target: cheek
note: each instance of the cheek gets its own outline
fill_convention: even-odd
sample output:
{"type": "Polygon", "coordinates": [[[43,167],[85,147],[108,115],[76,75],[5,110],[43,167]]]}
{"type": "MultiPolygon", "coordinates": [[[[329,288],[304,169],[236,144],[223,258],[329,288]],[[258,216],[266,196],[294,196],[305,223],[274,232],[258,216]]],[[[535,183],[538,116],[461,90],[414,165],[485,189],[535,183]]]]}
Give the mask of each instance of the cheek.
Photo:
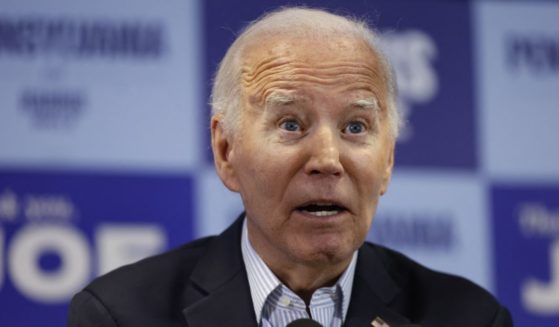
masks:
{"type": "Polygon", "coordinates": [[[353,165],[352,169],[356,172],[355,177],[357,181],[358,187],[362,195],[369,198],[373,197],[374,199],[378,195],[384,178],[386,166],[379,155],[372,155],[370,150],[357,159],[353,161],[353,165]]]}
{"type": "Polygon", "coordinates": [[[262,144],[250,144],[244,147],[243,151],[238,153],[238,159],[235,163],[238,173],[238,177],[241,188],[241,193],[258,198],[264,198],[262,201],[275,197],[283,188],[287,178],[286,171],[285,156],[278,151],[273,151],[273,148],[262,144]]]}

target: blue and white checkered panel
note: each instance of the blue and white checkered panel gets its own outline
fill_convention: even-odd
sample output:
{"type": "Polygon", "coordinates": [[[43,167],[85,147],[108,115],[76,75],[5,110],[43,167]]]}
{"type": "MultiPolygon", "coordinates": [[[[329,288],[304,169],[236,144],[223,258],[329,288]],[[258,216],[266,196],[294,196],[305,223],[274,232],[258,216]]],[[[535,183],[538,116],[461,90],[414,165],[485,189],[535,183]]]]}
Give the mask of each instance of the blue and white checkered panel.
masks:
{"type": "Polygon", "coordinates": [[[194,238],[197,174],[201,163],[205,164],[204,145],[207,129],[203,113],[204,102],[201,64],[202,54],[201,6],[197,1],[171,0],[162,5],[156,1],[136,0],[118,4],[105,0],[90,2],[61,0],[47,1],[8,1],[0,2],[0,308],[0,326],[64,326],[67,304],[71,296],[95,276],[124,264],[178,245],[194,238]]]}
{"type": "Polygon", "coordinates": [[[558,326],[559,320],[559,144],[559,102],[559,4],[550,2],[526,3],[478,3],[475,10],[477,50],[478,99],[481,128],[482,169],[487,185],[489,201],[491,205],[492,240],[494,248],[495,292],[512,311],[517,325],[522,326],[558,326]]]}
{"type": "MultiPolygon", "coordinates": [[[[173,0],[162,3],[144,0],[118,5],[106,0],[89,3],[64,0],[22,2],[11,0],[0,3],[0,308],[0,326],[64,325],[68,298],[94,276],[123,264],[201,236],[218,233],[243,210],[239,195],[229,192],[214,173],[209,151],[207,98],[214,69],[242,25],[286,1],[173,0]]],[[[557,326],[559,317],[559,153],[556,149],[559,94],[559,5],[551,2],[493,2],[382,0],[372,2],[333,0],[326,5],[332,9],[366,18],[382,32],[382,47],[392,59],[400,88],[400,106],[407,123],[397,147],[395,172],[389,191],[382,199],[368,239],[393,247],[433,268],[466,276],[494,292],[511,310],[518,326],[557,326]]],[[[324,7],[324,1],[309,0],[304,3],[324,7]]]]}

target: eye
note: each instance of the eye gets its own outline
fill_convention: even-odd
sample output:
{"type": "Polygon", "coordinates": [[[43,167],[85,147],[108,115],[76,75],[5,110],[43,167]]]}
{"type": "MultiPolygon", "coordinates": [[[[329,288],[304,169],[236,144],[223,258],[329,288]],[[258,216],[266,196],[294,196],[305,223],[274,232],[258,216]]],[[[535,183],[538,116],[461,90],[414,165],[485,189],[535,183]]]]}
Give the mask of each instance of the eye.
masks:
{"type": "Polygon", "coordinates": [[[344,129],[344,133],[353,134],[360,134],[364,132],[365,132],[366,128],[365,124],[361,122],[357,121],[352,121],[354,122],[349,122],[344,129]]]}
{"type": "Polygon", "coordinates": [[[280,128],[281,128],[287,131],[292,132],[300,131],[301,129],[300,123],[293,119],[287,119],[289,120],[284,120],[284,121],[280,123],[280,128]]]}

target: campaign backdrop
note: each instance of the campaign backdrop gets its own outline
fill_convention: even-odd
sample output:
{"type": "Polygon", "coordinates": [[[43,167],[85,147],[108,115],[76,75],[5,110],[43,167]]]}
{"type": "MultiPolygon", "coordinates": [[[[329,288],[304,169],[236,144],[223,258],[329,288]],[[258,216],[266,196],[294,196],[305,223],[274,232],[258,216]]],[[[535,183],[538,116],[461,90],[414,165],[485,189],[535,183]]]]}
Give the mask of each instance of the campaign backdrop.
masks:
{"type": "Polygon", "coordinates": [[[0,309],[0,326],[64,326],[70,297],[99,274],[203,236],[219,233],[243,211],[240,198],[226,189],[214,172],[209,142],[209,95],[213,74],[225,51],[243,27],[269,10],[287,5],[303,5],[324,8],[366,20],[378,30],[383,50],[392,61],[399,88],[398,105],[406,124],[397,143],[395,172],[388,192],[382,199],[367,239],[397,249],[431,268],[464,276],[488,289],[511,310],[517,326],[559,326],[559,148],[559,4],[551,1],[455,1],[433,0],[317,1],[145,0],[99,1],[52,0],[0,1],[0,309]]]}

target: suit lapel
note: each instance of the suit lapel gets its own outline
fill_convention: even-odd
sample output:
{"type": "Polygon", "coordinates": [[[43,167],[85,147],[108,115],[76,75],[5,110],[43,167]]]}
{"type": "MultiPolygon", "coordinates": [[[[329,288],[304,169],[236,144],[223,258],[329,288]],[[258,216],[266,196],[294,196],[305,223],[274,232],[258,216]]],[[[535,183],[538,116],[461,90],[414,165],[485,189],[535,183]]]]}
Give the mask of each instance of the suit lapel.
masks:
{"type": "Polygon", "coordinates": [[[188,289],[185,296],[191,304],[184,308],[183,313],[189,327],[216,326],[257,326],[248,282],[242,258],[240,246],[242,221],[240,217],[235,223],[213,241],[191,275],[191,281],[194,286],[188,289]]]}
{"type": "Polygon", "coordinates": [[[400,288],[390,276],[383,265],[372,247],[365,245],[360,250],[354,280],[350,304],[344,326],[350,327],[371,326],[371,322],[377,317],[381,318],[385,321],[392,327],[410,323],[406,317],[389,307],[390,303],[395,299],[400,292],[400,288]]]}
{"type": "MultiPolygon", "coordinates": [[[[215,238],[192,273],[191,278],[192,285],[185,292],[185,302],[190,304],[183,309],[183,315],[189,327],[214,326],[218,327],[241,326],[257,326],[248,282],[240,248],[240,240],[243,214],[236,222],[219,236],[215,238]]],[[[360,248],[349,308],[344,326],[351,327],[371,326],[371,322],[377,317],[381,318],[393,327],[411,323],[405,316],[390,308],[390,303],[400,294],[400,288],[389,275],[373,248],[365,245],[360,248]]]]}

